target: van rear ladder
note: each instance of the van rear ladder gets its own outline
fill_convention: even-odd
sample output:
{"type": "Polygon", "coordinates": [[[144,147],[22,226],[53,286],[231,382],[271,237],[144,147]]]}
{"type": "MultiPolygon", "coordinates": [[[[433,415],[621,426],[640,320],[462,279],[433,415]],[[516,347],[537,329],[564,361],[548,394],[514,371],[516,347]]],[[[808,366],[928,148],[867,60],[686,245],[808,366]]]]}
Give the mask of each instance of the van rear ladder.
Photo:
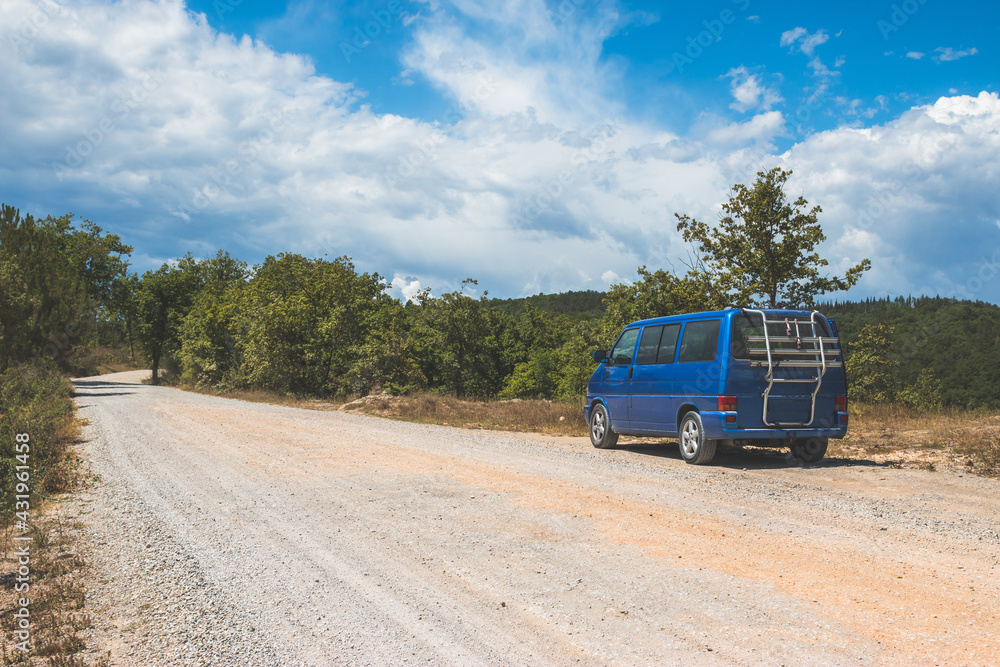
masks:
{"type": "Polygon", "coordinates": [[[799,318],[769,319],[765,311],[743,308],[741,313],[759,315],[763,323],[763,336],[744,336],[746,343],[765,343],[763,348],[747,348],[751,366],[768,367],[765,379],[769,382],[763,394],[763,412],[762,419],[765,425],[771,427],[810,427],[814,421],[817,397],[827,369],[842,366],[844,362],[835,360],[841,353],[839,337],[822,336],[822,327],[817,332],[819,311],[812,311],[809,321],[800,323],[799,318]],[[811,395],[810,421],[804,423],[790,422],[768,422],[768,403],[771,391],[776,383],[816,383],[811,395]],[[778,377],[775,373],[783,368],[817,368],[816,376],[810,378],[778,377]],[[785,329],[785,336],[771,335],[768,330],[768,325],[782,325],[785,329]],[[807,335],[803,337],[803,327],[807,335]],[[785,347],[793,343],[795,347],[785,347]]]}

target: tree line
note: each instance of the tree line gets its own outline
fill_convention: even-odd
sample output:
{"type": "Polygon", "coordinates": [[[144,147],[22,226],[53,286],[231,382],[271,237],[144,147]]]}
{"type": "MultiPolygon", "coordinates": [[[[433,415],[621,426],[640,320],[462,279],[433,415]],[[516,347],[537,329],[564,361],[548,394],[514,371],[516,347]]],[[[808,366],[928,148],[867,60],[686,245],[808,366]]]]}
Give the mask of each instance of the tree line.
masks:
{"type": "MultiPolygon", "coordinates": [[[[458,290],[435,295],[425,289],[404,304],[391,296],[389,283],[379,274],[360,272],[348,256],[329,260],[282,252],[253,267],[223,250],[204,260],[189,255],[138,276],[128,265],[132,247],[88,220],[77,222],[72,214],[39,220],[5,205],[0,212],[0,372],[20,364],[50,364],[76,374],[74,350],[91,347],[113,348],[154,369],[154,382],[165,372],[173,381],[225,390],[257,388],[305,396],[343,397],[381,390],[397,394],[423,389],[476,398],[543,398],[579,402],[595,366],[589,352],[598,347],[608,348],[625,324],[636,319],[737,306],[812,307],[823,292],[849,289],[870,265],[866,259],[839,278],[821,275],[826,262],[814,250],[824,238],[813,208],[801,197],[790,202],[783,193],[789,171],[759,172],[756,184],[735,187],[716,227],[679,214],[675,225],[693,247],[686,274],[639,266],[637,279],[613,285],[607,292],[586,291],[503,300],[470,294],[477,281],[467,279],[458,290]]],[[[916,393],[936,396],[932,404],[1000,406],[1000,393],[984,374],[997,373],[998,308],[949,300],[913,299],[904,302],[824,303],[818,308],[837,319],[848,351],[848,373],[855,399],[898,402],[916,393]],[[879,323],[892,328],[863,332],[865,325],[879,323]]]]}

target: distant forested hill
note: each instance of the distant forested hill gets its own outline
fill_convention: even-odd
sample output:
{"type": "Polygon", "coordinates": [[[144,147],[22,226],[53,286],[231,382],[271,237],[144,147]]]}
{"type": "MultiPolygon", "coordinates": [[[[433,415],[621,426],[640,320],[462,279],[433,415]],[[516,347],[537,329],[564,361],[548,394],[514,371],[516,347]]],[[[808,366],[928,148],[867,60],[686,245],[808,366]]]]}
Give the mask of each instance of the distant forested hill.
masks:
{"type": "MultiPolygon", "coordinates": [[[[908,384],[913,382],[922,369],[929,368],[942,383],[942,393],[946,404],[967,407],[1000,408],[1000,307],[992,304],[936,297],[900,297],[821,303],[816,308],[829,317],[835,318],[848,353],[851,345],[865,325],[883,323],[893,326],[895,372],[898,380],[908,384]]],[[[516,299],[493,299],[492,306],[513,316],[519,315],[528,303],[538,311],[569,316],[574,319],[599,319],[604,313],[603,292],[583,291],[558,294],[542,294],[516,299]]]]}
{"type": "Polygon", "coordinates": [[[885,323],[894,327],[894,356],[897,378],[904,383],[911,383],[923,368],[929,368],[942,382],[942,394],[946,404],[973,407],[1000,408],[1000,307],[992,304],[936,297],[899,297],[895,299],[870,299],[858,302],[839,302],[820,304],[817,308],[828,317],[835,318],[848,352],[851,343],[866,324],[885,323]]]}
{"type": "Polygon", "coordinates": [[[552,314],[565,315],[574,319],[597,318],[603,315],[605,308],[603,300],[607,293],[590,290],[585,291],[572,291],[556,294],[539,294],[521,298],[509,299],[492,299],[490,305],[507,314],[516,317],[524,311],[526,305],[530,305],[536,310],[552,314]]]}

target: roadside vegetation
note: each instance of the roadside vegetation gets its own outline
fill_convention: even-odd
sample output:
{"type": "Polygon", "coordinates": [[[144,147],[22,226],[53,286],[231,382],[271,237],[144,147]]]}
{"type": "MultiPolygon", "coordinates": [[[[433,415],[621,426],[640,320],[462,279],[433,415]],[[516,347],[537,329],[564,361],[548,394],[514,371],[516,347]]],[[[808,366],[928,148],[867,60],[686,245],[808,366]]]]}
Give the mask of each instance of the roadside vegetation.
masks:
{"type": "Polygon", "coordinates": [[[123,258],[132,250],[88,220],[76,225],[72,215],[36,220],[4,205],[0,211],[0,542],[0,660],[5,664],[85,665],[81,632],[89,626],[82,575],[85,562],[77,549],[74,528],[61,524],[54,500],[81,484],[79,461],[73,450],[80,426],[75,418],[68,375],[89,374],[131,366],[127,340],[120,327],[110,325],[127,277],[127,264],[123,258]],[[13,633],[18,599],[26,594],[16,589],[20,564],[14,550],[29,547],[31,639],[29,652],[16,647],[13,633]],[[28,495],[28,508],[16,507],[17,495],[28,495]],[[28,452],[18,452],[14,445],[27,437],[28,452]],[[18,483],[27,485],[29,493],[18,489],[18,483]],[[29,541],[15,541],[15,537],[30,537],[29,541]]]}

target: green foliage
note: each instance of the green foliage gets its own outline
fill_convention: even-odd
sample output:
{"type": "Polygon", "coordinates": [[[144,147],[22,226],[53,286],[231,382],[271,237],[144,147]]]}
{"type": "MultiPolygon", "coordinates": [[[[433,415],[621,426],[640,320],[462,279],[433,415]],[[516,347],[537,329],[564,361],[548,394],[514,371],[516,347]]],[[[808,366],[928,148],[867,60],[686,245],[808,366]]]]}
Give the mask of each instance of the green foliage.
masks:
{"type": "Polygon", "coordinates": [[[867,403],[888,403],[895,400],[895,380],[893,372],[892,347],[893,327],[880,323],[865,326],[851,345],[846,360],[846,370],[848,382],[848,395],[851,400],[867,403]]]}
{"type": "Polygon", "coordinates": [[[606,313],[600,324],[598,338],[605,348],[611,345],[624,327],[633,321],[655,317],[717,309],[725,307],[725,297],[706,274],[694,272],[681,278],[662,270],[651,272],[642,266],[638,270],[639,282],[612,285],[605,299],[606,313]]]}
{"type": "Polygon", "coordinates": [[[30,215],[22,217],[19,210],[3,205],[0,209],[0,323],[0,372],[14,364],[45,356],[56,357],[79,335],[87,310],[85,280],[72,260],[63,250],[65,244],[56,227],[44,221],[37,221],[30,215]]]}
{"type": "Polygon", "coordinates": [[[420,295],[418,305],[407,309],[413,323],[414,350],[421,372],[430,385],[460,396],[488,397],[498,394],[517,360],[505,355],[502,343],[512,322],[510,318],[490,306],[485,294],[477,300],[463,293],[465,286],[477,284],[475,280],[466,279],[461,290],[444,294],[434,299],[425,291],[420,295]]]}
{"type": "Polygon", "coordinates": [[[11,518],[14,507],[14,474],[19,463],[15,458],[15,435],[26,432],[29,436],[32,494],[40,495],[61,490],[62,478],[55,472],[65,455],[65,436],[72,419],[73,410],[70,385],[51,362],[11,367],[0,374],[0,479],[4,480],[0,488],[0,525],[11,518]]]}
{"type": "Polygon", "coordinates": [[[789,205],[784,190],[785,183],[792,172],[776,168],[760,173],[753,187],[736,184],[728,201],[721,205],[725,214],[716,227],[676,213],[677,226],[685,241],[696,243],[704,258],[704,268],[735,305],[796,308],[811,306],[816,295],[831,291],[843,291],[852,286],[871,265],[867,259],[848,270],[843,278],[820,276],[819,269],[829,264],[815,252],[815,246],[826,239],[818,222],[819,205],[806,212],[807,202],[802,196],[789,205]]]}
{"type": "Polygon", "coordinates": [[[139,284],[136,302],[138,338],[152,365],[152,384],[159,384],[159,366],[164,355],[178,352],[181,347],[181,325],[191,308],[200,284],[200,277],[195,261],[187,256],[175,266],[165,264],[155,271],[146,271],[139,284]]]}
{"type": "Polygon", "coordinates": [[[867,299],[863,301],[819,304],[819,309],[827,315],[835,318],[846,345],[850,348],[864,326],[873,321],[883,322],[894,327],[892,354],[896,384],[900,387],[914,386],[923,370],[929,370],[940,382],[941,399],[944,405],[968,408],[1000,408],[1000,389],[996,380],[1000,375],[1000,307],[991,304],[936,297],[899,297],[895,299],[867,299]]]}
{"type": "Polygon", "coordinates": [[[913,384],[897,384],[896,397],[898,401],[918,411],[924,412],[940,410],[943,406],[942,391],[942,384],[930,369],[922,369],[913,384]]]}
{"type": "Polygon", "coordinates": [[[300,255],[282,254],[275,257],[268,257],[242,291],[236,327],[242,352],[243,378],[251,385],[295,393],[325,395],[345,394],[353,390],[366,392],[387,373],[396,380],[399,363],[387,360],[385,366],[359,364],[359,359],[399,342],[399,327],[391,324],[390,317],[378,314],[381,310],[401,308],[385,291],[387,286],[378,274],[358,274],[347,257],[332,261],[308,259],[300,255]],[[387,325],[380,347],[372,332],[380,323],[387,325]]]}

